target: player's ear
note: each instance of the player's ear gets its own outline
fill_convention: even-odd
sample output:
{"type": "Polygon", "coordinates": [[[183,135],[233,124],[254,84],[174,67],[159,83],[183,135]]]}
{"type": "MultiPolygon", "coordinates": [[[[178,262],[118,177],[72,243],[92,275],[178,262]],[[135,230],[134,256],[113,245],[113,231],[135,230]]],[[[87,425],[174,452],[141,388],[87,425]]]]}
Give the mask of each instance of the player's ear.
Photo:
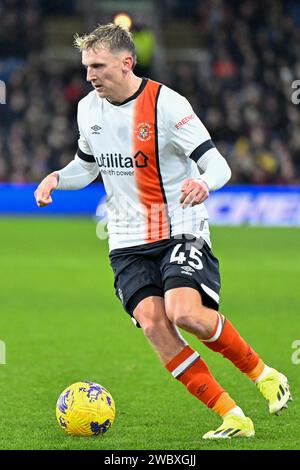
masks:
{"type": "Polygon", "coordinates": [[[130,55],[124,55],[122,61],[122,68],[124,72],[130,72],[133,68],[133,57],[130,55]]]}

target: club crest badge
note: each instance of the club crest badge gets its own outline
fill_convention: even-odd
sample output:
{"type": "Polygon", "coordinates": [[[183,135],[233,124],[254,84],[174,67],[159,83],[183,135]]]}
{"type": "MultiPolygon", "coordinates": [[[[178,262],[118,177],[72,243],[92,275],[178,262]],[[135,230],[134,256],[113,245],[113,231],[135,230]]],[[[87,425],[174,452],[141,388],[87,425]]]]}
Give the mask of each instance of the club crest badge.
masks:
{"type": "Polygon", "coordinates": [[[137,137],[139,140],[145,142],[150,140],[152,136],[153,132],[151,129],[151,125],[145,122],[143,123],[138,124],[136,131],[137,137]]]}

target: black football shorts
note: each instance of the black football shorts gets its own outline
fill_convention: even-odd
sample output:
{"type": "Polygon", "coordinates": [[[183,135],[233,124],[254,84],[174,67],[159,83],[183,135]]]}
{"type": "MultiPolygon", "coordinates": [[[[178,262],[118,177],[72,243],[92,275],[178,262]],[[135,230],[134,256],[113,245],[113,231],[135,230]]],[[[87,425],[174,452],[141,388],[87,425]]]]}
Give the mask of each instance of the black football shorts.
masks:
{"type": "Polygon", "coordinates": [[[219,304],[220,279],[219,264],[207,243],[201,238],[197,238],[191,235],[180,235],[167,240],[121,249],[116,249],[111,251],[109,256],[115,279],[114,285],[117,296],[121,301],[125,310],[132,316],[134,310],[140,301],[149,296],[163,296],[167,290],[179,287],[192,287],[200,292],[203,304],[208,307],[218,310],[219,304]]]}

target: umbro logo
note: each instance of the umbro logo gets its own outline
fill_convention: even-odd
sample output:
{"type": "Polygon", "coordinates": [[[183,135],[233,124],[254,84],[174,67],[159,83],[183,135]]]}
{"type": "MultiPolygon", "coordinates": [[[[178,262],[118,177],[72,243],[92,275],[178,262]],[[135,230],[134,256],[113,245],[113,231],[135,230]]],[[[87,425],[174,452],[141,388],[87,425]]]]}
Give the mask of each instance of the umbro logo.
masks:
{"type": "Polygon", "coordinates": [[[195,271],[192,267],[188,266],[183,266],[180,268],[187,272],[195,272],[195,271]]]}
{"type": "Polygon", "coordinates": [[[95,125],[91,127],[92,131],[93,131],[92,134],[100,134],[100,133],[99,131],[103,128],[99,127],[101,126],[95,125]]]}
{"type": "Polygon", "coordinates": [[[206,383],[205,383],[201,385],[197,388],[196,393],[197,396],[202,396],[204,392],[205,393],[208,389],[208,387],[206,383]]]}
{"type": "Polygon", "coordinates": [[[196,271],[191,267],[189,266],[181,266],[181,271],[182,269],[181,273],[183,274],[187,274],[191,276],[192,275],[191,273],[196,271]]]}

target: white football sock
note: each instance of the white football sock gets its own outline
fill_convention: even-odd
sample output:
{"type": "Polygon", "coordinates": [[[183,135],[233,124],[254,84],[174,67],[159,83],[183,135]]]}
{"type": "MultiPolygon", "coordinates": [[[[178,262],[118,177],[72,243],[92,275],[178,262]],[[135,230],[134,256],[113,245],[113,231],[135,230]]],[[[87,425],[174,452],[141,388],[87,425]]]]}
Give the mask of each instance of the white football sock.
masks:
{"type": "Polygon", "coordinates": [[[269,366],[265,365],[263,370],[259,377],[254,381],[255,384],[259,383],[271,370],[271,368],[269,366]]]}
{"type": "Polygon", "coordinates": [[[242,417],[242,418],[246,418],[246,417],[241,408],[237,406],[236,406],[223,416],[224,419],[227,415],[231,414],[242,417]]]}

